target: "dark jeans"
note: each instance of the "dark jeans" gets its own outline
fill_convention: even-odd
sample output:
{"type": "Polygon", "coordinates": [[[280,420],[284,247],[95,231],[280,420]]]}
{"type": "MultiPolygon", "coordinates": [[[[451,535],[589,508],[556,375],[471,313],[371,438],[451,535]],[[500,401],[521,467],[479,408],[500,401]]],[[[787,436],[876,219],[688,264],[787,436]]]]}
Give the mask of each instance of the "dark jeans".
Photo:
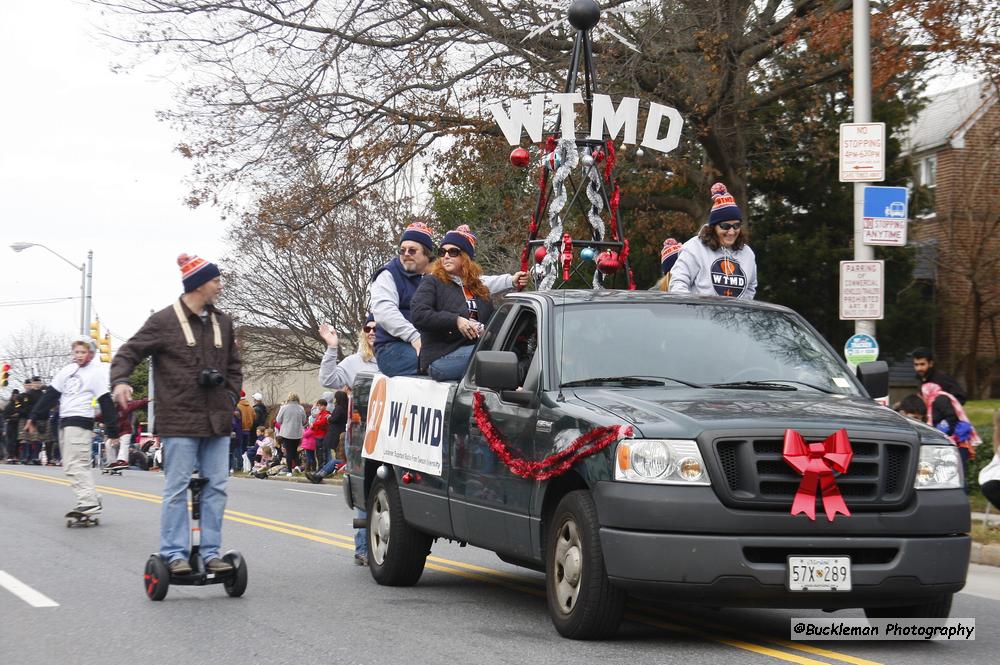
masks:
{"type": "Polygon", "coordinates": [[[9,459],[16,459],[17,457],[18,443],[17,438],[18,424],[16,420],[7,422],[6,443],[6,457],[9,459]]]}
{"type": "Polygon", "coordinates": [[[242,463],[241,459],[242,451],[242,434],[238,434],[235,436],[230,436],[229,441],[229,470],[234,471],[238,469],[242,469],[242,463]]]}
{"type": "Polygon", "coordinates": [[[303,451],[305,454],[305,463],[304,470],[313,471],[317,468],[316,463],[316,451],[307,449],[303,451]]]}
{"type": "MultiPolygon", "coordinates": [[[[242,433],[242,437],[240,449],[238,455],[238,460],[237,469],[240,470],[243,468],[243,462],[242,458],[244,453],[246,453],[255,440],[252,432],[248,430],[244,430],[242,433]]],[[[251,465],[254,460],[251,459],[251,465]]]]}
{"type": "Polygon", "coordinates": [[[382,344],[376,350],[376,361],[380,372],[386,376],[411,375],[417,375],[419,369],[418,360],[416,352],[410,344],[402,341],[395,341],[382,344]]]}

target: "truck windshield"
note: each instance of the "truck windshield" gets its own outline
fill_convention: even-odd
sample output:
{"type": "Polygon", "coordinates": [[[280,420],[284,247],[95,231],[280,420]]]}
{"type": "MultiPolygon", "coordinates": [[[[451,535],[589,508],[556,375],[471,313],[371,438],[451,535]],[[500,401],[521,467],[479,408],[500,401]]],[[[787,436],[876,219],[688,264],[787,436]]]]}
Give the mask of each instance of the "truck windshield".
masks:
{"type": "Polygon", "coordinates": [[[673,377],[665,385],[680,388],[682,383],[750,390],[817,391],[848,395],[861,395],[860,390],[844,366],[800,320],[784,312],[722,305],[667,303],[591,303],[584,306],[572,305],[556,308],[555,332],[555,365],[561,366],[560,383],[582,382],[601,377],[673,377]]]}

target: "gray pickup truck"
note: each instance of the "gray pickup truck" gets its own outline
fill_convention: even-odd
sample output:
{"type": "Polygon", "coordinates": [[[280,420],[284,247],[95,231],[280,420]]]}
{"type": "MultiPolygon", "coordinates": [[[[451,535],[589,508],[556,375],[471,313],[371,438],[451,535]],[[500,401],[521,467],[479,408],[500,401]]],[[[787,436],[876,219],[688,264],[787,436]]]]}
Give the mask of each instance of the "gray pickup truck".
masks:
{"type": "Polygon", "coordinates": [[[568,638],[593,639],[613,635],[622,620],[627,595],[708,605],[838,609],[862,607],[869,617],[948,617],[953,595],[965,585],[970,549],[970,518],[959,451],[940,432],[892,412],[869,397],[887,394],[888,376],[885,363],[865,363],[854,373],[807,322],[787,308],[757,302],[600,290],[521,293],[506,296],[481,338],[465,378],[456,384],[439,384],[425,378],[360,374],[354,387],[345,494],[348,505],[367,508],[370,572],[380,585],[416,584],[434,539],[445,538],[494,551],[502,560],[545,572],[549,613],[558,632],[568,638]],[[526,467],[578,444],[588,432],[626,426],[612,443],[543,479],[513,473],[511,460],[523,460],[526,467]],[[821,444],[843,428],[851,453],[846,470],[820,458],[821,444]],[[789,460],[788,436],[799,438],[822,472],[810,477],[789,460]],[[848,511],[829,518],[820,480],[840,492],[848,511]],[[506,462],[489,445],[499,432],[507,448],[506,462]],[[411,447],[400,453],[393,441],[409,433],[411,447]],[[806,510],[792,515],[792,503],[805,495],[806,510]],[[437,406],[416,404],[437,390],[437,406]]]}

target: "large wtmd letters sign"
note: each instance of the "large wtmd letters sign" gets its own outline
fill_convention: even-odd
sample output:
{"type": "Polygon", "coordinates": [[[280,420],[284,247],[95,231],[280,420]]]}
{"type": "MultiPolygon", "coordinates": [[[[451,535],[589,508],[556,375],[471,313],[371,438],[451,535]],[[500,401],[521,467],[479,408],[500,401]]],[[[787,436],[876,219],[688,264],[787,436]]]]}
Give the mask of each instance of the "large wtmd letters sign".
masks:
{"type": "MultiPolygon", "coordinates": [[[[615,140],[624,129],[623,144],[636,144],[639,116],[639,98],[624,97],[616,108],[610,96],[602,94],[594,94],[588,139],[601,140],[606,127],[608,137],[615,140]]],[[[491,104],[488,108],[510,145],[520,145],[522,130],[527,133],[532,142],[541,142],[545,114],[546,94],[540,93],[530,97],[530,106],[521,100],[512,100],[506,110],[501,103],[491,104]]],[[[641,146],[667,154],[679,145],[683,119],[677,110],[651,101],[642,137],[641,146]],[[661,130],[666,119],[666,131],[661,130]]],[[[556,93],[549,95],[552,103],[558,107],[560,116],[560,133],[563,138],[576,138],[576,105],[584,103],[580,92],[567,93],[556,93]]]]}

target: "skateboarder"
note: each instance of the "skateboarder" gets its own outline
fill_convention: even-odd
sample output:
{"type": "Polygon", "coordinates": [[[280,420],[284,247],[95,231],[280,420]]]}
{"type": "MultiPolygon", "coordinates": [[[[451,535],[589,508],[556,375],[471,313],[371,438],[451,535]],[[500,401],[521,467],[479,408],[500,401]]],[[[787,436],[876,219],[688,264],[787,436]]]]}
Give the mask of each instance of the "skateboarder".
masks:
{"type": "Polygon", "coordinates": [[[49,386],[35,405],[25,426],[26,431],[36,432],[35,422],[46,420],[51,408],[58,400],[60,417],[59,424],[63,468],[76,496],[76,506],[71,513],[78,512],[91,517],[100,513],[101,507],[91,470],[91,445],[95,415],[95,401],[100,408],[106,425],[107,442],[116,444],[118,440],[117,416],[110,392],[107,366],[93,362],[97,344],[89,338],[78,338],[72,342],[73,361],[57,373],[49,386]]]}

